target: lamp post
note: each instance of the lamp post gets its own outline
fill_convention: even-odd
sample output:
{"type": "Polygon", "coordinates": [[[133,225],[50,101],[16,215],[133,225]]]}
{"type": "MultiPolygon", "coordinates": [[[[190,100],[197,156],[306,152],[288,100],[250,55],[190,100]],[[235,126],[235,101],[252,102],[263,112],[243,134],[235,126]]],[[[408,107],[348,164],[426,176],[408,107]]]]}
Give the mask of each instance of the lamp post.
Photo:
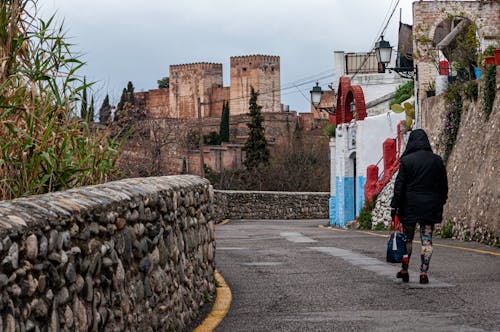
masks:
{"type": "Polygon", "coordinates": [[[387,67],[391,60],[391,56],[392,54],[393,48],[388,41],[384,40],[383,35],[381,35],[380,40],[375,43],[375,48],[376,57],[378,62],[381,67],[381,72],[384,73],[386,69],[390,72],[393,71],[399,75],[404,78],[412,79],[416,73],[416,67],[387,67]]]}
{"type": "MultiPolygon", "coordinates": [[[[322,98],[323,92],[318,82],[316,82],[316,86],[314,86],[310,92],[311,96],[311,101],[316,110],[321,111],[325,111],[331,115],[335,115],[336,113],[336,107],[334,103],[332,106],[319,106],[322,98]]],[[[333,87],[331,90],[334,91],[333,87]]]]}
{"type": "Polygon", "coordinates": [[[414,92],[415,96],[415,110],[416,114],[415,121],[415,127],[418,128],[419,123],[418,118],[419,114],[418,95],[418,89],[417,91],[418,84],[416,84],[418,80],[418,74],[417,66],[407,67],[396,67],[390,68],[386,66],[390,63],[392,51],[392,47],[388,41],[384,40],[383,35],[381,35],[380,40],[375,43],[375,51],[377,59],[382,68],[382,72],[385,72],[386,69],[390,71],[395,71],[399,75],[404,78],[410,79],[414,79],[415,81],[415,88],[414,92]]]}
{"type": "Polygon", "coordinates": [[[383,67],[383,71],[385,71],[385,68],[388,63],[390,63],[392,51],[392,47],[388,41],[384,40],[383,35],[382,35],[379,40],[375,45],[375,51],[378,63],[381,63],[383,67]]]}

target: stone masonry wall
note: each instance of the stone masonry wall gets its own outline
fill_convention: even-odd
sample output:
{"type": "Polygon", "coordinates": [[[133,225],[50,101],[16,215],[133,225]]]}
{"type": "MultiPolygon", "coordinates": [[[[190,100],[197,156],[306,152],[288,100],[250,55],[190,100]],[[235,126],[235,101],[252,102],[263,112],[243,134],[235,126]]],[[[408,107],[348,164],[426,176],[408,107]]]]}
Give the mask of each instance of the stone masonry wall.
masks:
{"type": "Polygon", "coordinates": [[[419,97],[420,101],[424,99],[430,82],[434,81],[438,73],[439,60],[437,57],[437,48],[432,43],[437,26],[450,15],[461,16],[465,16],[476,24],[481,50],[483,51],[490,45],[494,45],[499,42],[500,30],[500,2],[496,1],[415,1],[413,4],[413,15],[414,55],[418,69],[419,97]]]}
{"type": "Polygon", "coordinates": [[[389,226],[391,221],[391,217],[390,213],[391,209],[390,204],[393,197],[395,180],[398,173],[396,172],[391,179],[378,195],[376,200],[375,205],[372,211],[372,228],[379,224],[384,224],[385,228],[389,226]]]}
{"type": "MultiPolygon", "coordinates": [[[[169,114],[164,117],[181,118],[198,118],[198,108],[197,99],[204,103],[211,102],[211,93],[214,88],[222,87],[223,83],[222,70],[222,64],[210,63],[191,63],[193,64],[173,65],[170,66],[169,106],[169,114]]],[[[210,116],[210,107],[201,107],[202,117],[210,116]]]]}
{"type": "Polygon", "coordinates": [[[261,191],[235,191],[215,190],[215,208],[217,217],[215,221],[219,222],[226,218],[237,219],[328,219],[329,193],[317,192],[283,192],[261,191]]]}
{"type": "MultiPolygon", "coordinates": [[[[483,109],[483,91],[484,83],[482,78],[478,80],[479,86],[479,97],[477,101],[471,101],[463,96],[463,109],[456,143],[450,155],[447,165],[449,188],[449,197],[444,209],[444,221],[451,220],[454,225],[453,232],[455,237],[461,239],[474,240],[493,244],[500,243],[500,204],[500,193],[498,185],[498,169],[500,169],[500,150],[498,142],[500,135],[500,66],[497,66],[496,81],[496,96],[493,106],[493,110],[487,121],[483,109]]],[[[423,115],[422,128],[428,132],[432,147],[437,154],[444,155],[444,142],[441,134],[445,125],[446,107],[443,94],[425,100],[421,108],[423,115]]]]}
{"type": "Polygon", "coordinates": [[[258,55],[250,56],[238,56],[230,58],[230,113],[233,115],[244,114],[248,113],[248,109],[250,94],[251,85],[255,91],[259,92],[258,103],[262,108],[262,112],[281,112],[280,87],[280,59],[278,56],[258,55]]]}
{"type": "Polygon", "coordinates": [[[166,177],[130,179],[54,193],[0,202],[0,302],[1,306],[0,331],[178,331],[186,328],[208,296],[214,292],[214,251],[215,247],[212,214],[213,193],[208,181],[195,176],[166,177]]]}

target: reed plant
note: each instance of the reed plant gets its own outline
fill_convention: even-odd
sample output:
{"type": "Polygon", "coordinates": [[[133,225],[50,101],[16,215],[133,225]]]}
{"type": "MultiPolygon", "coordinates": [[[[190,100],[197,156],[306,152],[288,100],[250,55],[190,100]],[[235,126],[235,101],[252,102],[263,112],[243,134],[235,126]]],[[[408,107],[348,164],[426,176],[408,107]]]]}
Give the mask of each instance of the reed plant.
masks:
{"type": "Polygon", "coordinates": [[[76,112],[83,91],[91,85],[83,82],[78,72],[85,64],[79,55],[71,51],[73,45],[68,42],[62,24],[56,23],[54,16],[44,20],[37,17],[37,0],[1,0],[0,5],[0,200],[67,189],[72,187],[100,183],[112,179],[116,172],[115,165],[122,142],[107,137],[92,129],[87,119],[79,119],[76,112]]]}

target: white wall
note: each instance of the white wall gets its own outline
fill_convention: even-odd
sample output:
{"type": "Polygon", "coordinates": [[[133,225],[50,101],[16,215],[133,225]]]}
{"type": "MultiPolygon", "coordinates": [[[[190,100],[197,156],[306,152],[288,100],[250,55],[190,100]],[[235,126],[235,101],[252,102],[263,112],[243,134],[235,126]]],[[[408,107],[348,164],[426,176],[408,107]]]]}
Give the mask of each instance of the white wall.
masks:
{"type": "MultiPolygon", "coordinates": [[[[357,140],[358,144],[357,148],[358,154],[358,174],[362,176],[366,177],[366,170],[368,166],[372,164],[376,165],[382,157],[383,151],[383,142],[388,138],[396,138],[397,134],[397,125],[400,121],[405,119],[405,113],[397,114],[391,111],[389,111],[384,114],[368,117],[365,118],[362,125],[363,129],[358,131],[357,136],[358,134],[357,140]]],[[[379,170],[379,176],[383,171],[383,160],[378,164],[379,170]]]]}

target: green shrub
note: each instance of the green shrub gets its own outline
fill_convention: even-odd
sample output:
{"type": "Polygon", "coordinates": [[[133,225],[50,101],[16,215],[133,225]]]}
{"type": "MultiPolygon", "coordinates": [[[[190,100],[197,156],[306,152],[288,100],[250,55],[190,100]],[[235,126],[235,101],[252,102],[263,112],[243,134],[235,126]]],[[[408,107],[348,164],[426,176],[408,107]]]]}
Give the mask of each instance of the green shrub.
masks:
{"type": "Polygon", "coordinates": [[[336,123],[330,123],[323,127],[323,135],[329,138],[334,138],[336,133],[336,123]]]}
{"type": "Polygon", "coordinates": [[[477,82],[473,81],[470,81],[465,85],[464,92],[465,97],[472,101],[473,101],[477,100],[478,96],[478,86],[477,82]]]}
{"type": "Polygon", "coordinates": [[[378,196],[378,193],[371,198],[373,199],[369,202],[365,203],[365,205],[362,209],[358,218],[358,224],[359,222],[358,228],[363,229],[372,229],[372,212],[375,207],[378,196]]]}
{"type": "Polygon", "coordinates": [[[364,207],[363,207],[361,211],[358,219],[359,225],[359,229],[371,229],[372,227],[372,216],[371,209],[364,207]]]}
{"type": "Polygon", "coordinates": [[[446,121],[443,133],[444,142],[445,146],[444,161],[446,163],[452,151],[456,141],[458,132],[460,126],[461,116],[463,108],[461,93],[463,88],[461,82],[456,81],[448,86],[445,94],[446,102],[446,121]]]}
{"type": "Polygon", "coordinates": [[[449,220],[443,224],[441,228],[441,238],[451,238],[453,235],[453,222],[450,220],[449,220]]]}
{"type": "Polygon", "coordinates": [[[209,134],[203,135],[204,144],[211,145],[220,145],[221,141],[221,138],[217,132],[213,131],[212,130],[209,134]]]}
{"type": "Polygon", "coordinates": [[[485,82],[483,100],[483,109],[486,115],[486,119],[488,119],[493,109],[493,104],[495,99],[496,89],[496,65],[489,65],[486,69],[485,78],[485,82]]]}
{"type": "Polygon", "coordinates": [[[411,80],[399,86],[396,91],[395,95],[392,100],[391,99],[390,106],[391,106],[395,104],[400,104],[414,95],[414,82],[415,81],[411,80]]]}

